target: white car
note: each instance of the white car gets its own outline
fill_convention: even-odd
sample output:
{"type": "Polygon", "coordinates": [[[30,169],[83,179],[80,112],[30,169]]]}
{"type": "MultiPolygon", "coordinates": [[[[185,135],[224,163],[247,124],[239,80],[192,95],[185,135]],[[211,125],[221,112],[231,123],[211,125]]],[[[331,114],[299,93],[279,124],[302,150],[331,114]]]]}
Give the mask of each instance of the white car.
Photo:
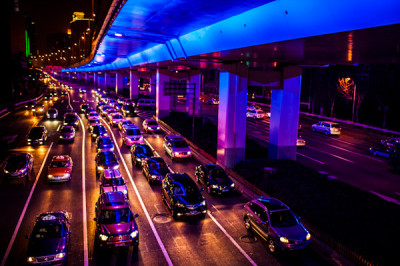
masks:
{"type": "Polygon", "coordinates": [[[265,115],[264,111],[260,110],[249,110],[246,115],[248,118],[261,119],[262,119],[266,116],[265,115]]]}
{"type": "Polygon", "coordinates": [[[144,129],[148,134],[149,130],[151,132],[159,131],[160,129],[160,127],[158,123],[155,119],[146,119],[145,121],[144,119],[143,126],[144,129]]]}
{"type": "Polygon", "coordinates": [[[340,135],[341,133],[341,129],[338,123],[327,121],[321,121],[317,123],[312,125],[312,131],[315,132],[320,132],[325,134],[326,135],[340,135]]]}
{"type": "Polygon", "coordinates": [[[117,113],[115,114],[113,114],[110,119],[110,125],[113,126],[117,126],[119,122],[123,121],[124,119],[124,118],[121,114],[117,113]]]}
{"type": "Polygon", "coordinates": [[[89,119],[95,119],[93,118],[99,119],[99,114],[95,111],[91,111],[90,113],[89,111],[88,118],[89,119]]]}
{"type": "Polygon", "coordinates": [[[118,127],[120,131],[123,131],[123,127],[126,125],[127,126],[137,126],[131,121],[126,119],[124,120],[123,120],[118,123],[118,127]]]}
{"type": "Polygon", "coordinates": [[[144,139],[142,133],[139,128],[134,127],[130,127],[126,126],[122,132],[123,143],[128,146],[132,146],[134,144],[144,144],[144,139]]]}
{"type": "Polygon", "coordinates": [[[297,145],[296,143],[297,147],[301,147],[306,146],[306,141],[300,136],[298,136],[297,141],[297,145]]]}
{"type": "Polygon", "coordinates": [[[187,158],[192,156],[191,150],[189,146],[186,142],[184,138],[178,135],[166,135],[164,138],[164,142],[163,146],[165,151],[171,158],[171,159],[180,158],[187,158]]]}

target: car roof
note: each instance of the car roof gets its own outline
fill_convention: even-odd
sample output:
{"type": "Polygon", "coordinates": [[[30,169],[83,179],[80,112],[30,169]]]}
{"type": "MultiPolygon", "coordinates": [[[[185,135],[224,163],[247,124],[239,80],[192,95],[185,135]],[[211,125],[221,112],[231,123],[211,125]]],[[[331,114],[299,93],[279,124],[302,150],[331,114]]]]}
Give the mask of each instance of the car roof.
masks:
{"type": "Polygon", "coordinates": [[[184,140],[184,138],[182,136],[178,135],[166,135],[165,137],[170,139],[171,141],[178,140],[184,140]]]}
{"type": "Polygon", "coordinates": [[[151,161],[157,163],[161,163],[161,162],[165,163],[165,162],[162,157],[149,157],[151,158],[147,158],[148,163],[149,162],[151,161]]]}
{"type": "Polygon", "coordinates": [[[39,222],[50,223],[48,222],[55,223],[61,223],[64,218],[69,218],[69,216],[67,212],[63,211],[57,211],[55,212],[47,212],[39,214],[36,218],[36,221],[39,222]]]}
{"type": "Polygon", "coordinates": [[[66,161],[70,159],[71,157],[67,155],[55,155],[54,157],[53,155],[52,161],[66,161]]]}
{"type": "Polygon", "coordinates": [[[104,178],[109,179],[114,178],[118,178],[122,177],[122,175],[120,171],[118,170],[120,169],[105,169],[104,172],[104,178]]]}
{"type": "Polygon", "coordinates": [[[170,178],[172,182],[176,183],[187,184],[192,184],[195,182],[185,173],[171,173],[170,175],[169,173],[169,178],[170,178]]]}
{"type": "Polygon", "coordinates": [[[102,207],[109,208],[128,207],[129,207],[124,195],[123,192],[119,191],[117,192],[106,192],[101,194],[101,199],[102,207]]]}
{"type": "Polygon", "coordinates": [[[270,197],[264,197],[262,196],[256,199],[256,200],[263,205],[268,209],[268,211],[287,210],[289,210],[289,207],[282,202],[277,199],[270,197]]]}

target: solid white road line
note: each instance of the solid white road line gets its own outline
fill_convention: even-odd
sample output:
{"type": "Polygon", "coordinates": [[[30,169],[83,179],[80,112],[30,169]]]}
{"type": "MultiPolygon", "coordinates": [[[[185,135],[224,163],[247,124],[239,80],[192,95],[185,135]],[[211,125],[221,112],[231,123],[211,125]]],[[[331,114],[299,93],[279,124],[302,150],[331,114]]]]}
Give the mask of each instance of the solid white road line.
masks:
{"type": "Polygon", "coordinates": [[[310,149],[315,150],[322,153],[327,154],[329,155],[345,161],[352,163],[354,163],[354,161],[350,160],[340,156],[324,151],[320,150],[316,148],[310,147],[312,146],[306,146],[310,149]]]}
{"type": "Polygon", "coordinates": [[[20,216],[17,224],[10,241],[4,256],[1,263],[1,266],[5,265],[6,262],[13,245],[18,232],[31,199],[34,191],[38,182],[39,178],[41,174],[45,164],[48,156],[53,145],[53,141],[50,145],[48,150],[44,158],[41,166],[38,173],[37,174],[35,181],[31,189],[28,197],[25,204],[20,216]]]}
{"type": "Polygon", "coordinates": [[[323,162],[308,156],[298,152],[295,154],[297,154],[311,160],[321,164],[323,165],[326,163],[323,162]]]}
{"type": "Polygon", "coordinates": [[[157,231],[148,211],[136,186],[128,167],[122,154],[117,144],[113,131],[103,118],[100,118],[107,127],[109,130],[111,136],[112,136],[115,146],[115,147],[119,154],[121,161],[122,162],[130,180],[131,185],[134,190],[136,194],[140,204],[143,210],[151,228],[166,260],[168,264],[169,265],[173,265],[173,264],[165,247],[157,231]]]}
{"type": "Polygon", "coordinates": [[[82,135],[83,133],[82,140],[82,203],[83,225],[83,239],[84,261],[84,266],[88,266],[88,240],[87,223],[87,219],[86,198],[86,188],[85,181],[86,183],[85,164],[86,166],[85,157],[86,153],[85,152],[85,130],[83,122],[81,118],[79,116],[80,123],[82,127],[82,135]]]}
{"type": "Polygon", "coordinates": [[[400,201],[397,200],[392,198],[376,192],[371,190],[370,191],[371,193],[385,200],[385,201],[394,203],[398,205],[400,205],[400,201]]]}

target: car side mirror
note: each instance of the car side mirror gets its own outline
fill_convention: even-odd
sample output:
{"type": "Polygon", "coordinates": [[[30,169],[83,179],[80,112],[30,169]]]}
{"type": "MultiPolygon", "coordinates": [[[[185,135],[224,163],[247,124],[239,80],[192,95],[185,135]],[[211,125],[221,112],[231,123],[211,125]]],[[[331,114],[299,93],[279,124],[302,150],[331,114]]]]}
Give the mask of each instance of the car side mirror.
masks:
{"type": "Polygon", "coordinates": [[[69,231],[67,233],[68,235],[72,233],[73,232],[69,231]]]}
{"type": "Polygon", "coordinates": [[[97,222],[98,220],[99,219],[95,217],[95,218],[92,219],[97,222]]]}
{"type": "Polygon", "coordinates": [[[139,214],[137,212],[134,216],[135,218],[139,217],[139,214]]]}

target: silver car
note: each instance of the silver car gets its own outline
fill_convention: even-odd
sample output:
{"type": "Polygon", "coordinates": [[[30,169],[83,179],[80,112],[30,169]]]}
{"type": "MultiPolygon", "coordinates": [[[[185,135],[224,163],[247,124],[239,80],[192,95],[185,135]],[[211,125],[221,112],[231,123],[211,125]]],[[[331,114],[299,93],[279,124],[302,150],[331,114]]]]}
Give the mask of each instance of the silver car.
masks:
{"type": "Polygon", "coordinates": [[[143,126],[144,130],[148,133],[149,132],[153,132],[160,131],[160,127],[158,123],[155,119],[146,119],[145,121],[144,119],[143,126]]]}
{"type": "Polygon", "coordinates": [[[262,238],[266,242],[271,253],[273,253],[279,250],[294,250],[303,249],[309,246],[311,242],[311,235],[303,225],[299,222],[299,218],[295,216],[288,206],[277,199],[269,197],[259,197],[247,203],[244,207],[245,212],[244,219],[245,228],[254,232],[262,238]]]}

